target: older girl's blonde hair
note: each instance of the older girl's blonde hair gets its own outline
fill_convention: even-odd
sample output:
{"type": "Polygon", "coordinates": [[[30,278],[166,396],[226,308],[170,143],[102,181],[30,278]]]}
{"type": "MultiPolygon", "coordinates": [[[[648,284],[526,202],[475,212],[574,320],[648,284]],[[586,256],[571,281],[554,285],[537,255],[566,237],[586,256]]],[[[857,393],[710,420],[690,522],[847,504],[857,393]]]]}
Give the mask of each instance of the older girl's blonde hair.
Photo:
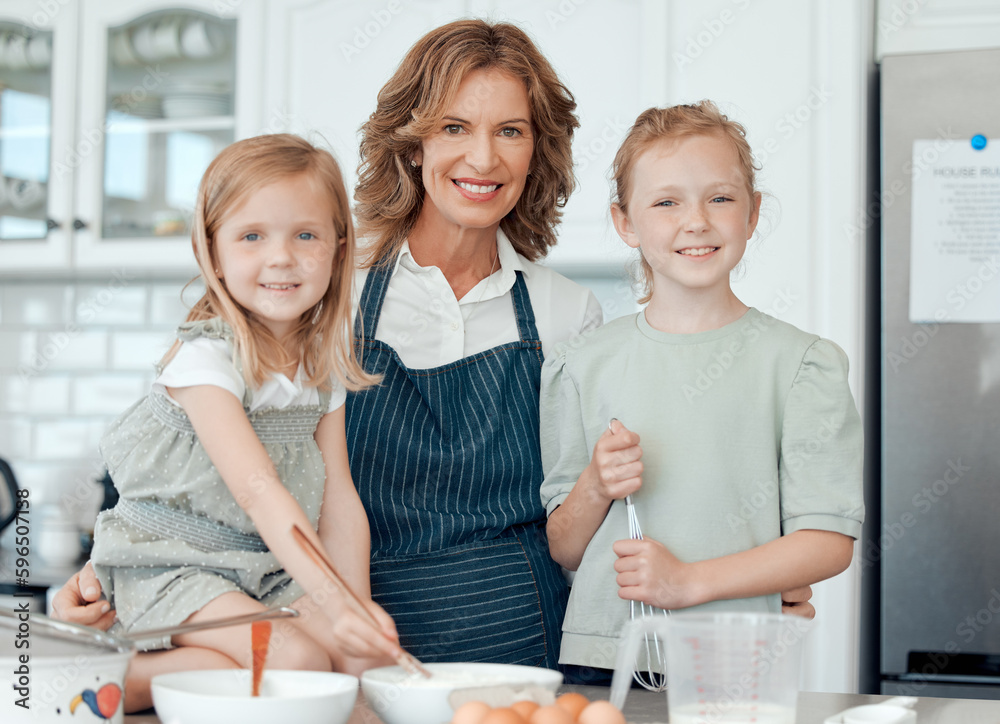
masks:
{"type": "MultiPolygon", "coordinates": [[[[626,215],[632,190],[633,172],[639,157],[652,146],[661,141],[696,135],[717,135],[732,145],[737,155],[739,169],[749,196],[752,200],[756,193],[756,169],[751,147],[747,141],[745,128],[722,113],[711,100],[703,100],[693,104],[662,108],[649,108],[639,115],[617,151],[612,167],[612,204],[617,205],[626,215]]],[[[652,269],[639,251],[639,304],[648,302],[652,294],[652,269]]]]}
{"type": "MultiPolygon", "coordinates": [[[[349,390],[360,390],[379,380],[365,372],[353,353],[351,299],[355,262],[355,239],[348,198],[341,171],[332,154],[293,134],[274,134],[245,139],[229,145],[211,162],[200,183],[194,216],[192,246],[206,291],[189,312],[187,321],[199,321],[219,317],[233,329],[236,352],[242,361],[243,373],[251,387],[259,387],[269,375],[300,361],[310,385],[329,391],[333,375],[349,390]],[[215,237],[225,218],[254,192],[268,185],[303,173],[327,192],[337,235],[343,242],[339,252],[336,244],[312,263],[331,263],[331,279],[324,298],[301,315],[292,333],[301,359],[294,360],[270,330],[235,300],[218,274],[219,262],[215,237]]],[[[177,340],[161,361],[161,367],[172,359],[181,343],[177,340]]]]}
{"type": "Polygon", "coordinates": [[[514,208],[499,224],[517,251],[531,261],[544,256],[557,241],[555,230],[574,184],[571,144],[574,131],[579,125],[574,97],[559,80],[554,70],[524,31],[512,24],[473,19],[453,22],[429,32],[410,49],[397,69],[378,94],[377,108],[361,129],[359,179],[354,195],[360,235],[373,243],[363,264],[370,265],[393,259],[419,216],[424,196],[420,167],[411,167],[410,161],[443,117],[463,80],[471,71],[497,69],[523,81],[527,90],[534,136],[533,157],[527,183],[514,208]]]}

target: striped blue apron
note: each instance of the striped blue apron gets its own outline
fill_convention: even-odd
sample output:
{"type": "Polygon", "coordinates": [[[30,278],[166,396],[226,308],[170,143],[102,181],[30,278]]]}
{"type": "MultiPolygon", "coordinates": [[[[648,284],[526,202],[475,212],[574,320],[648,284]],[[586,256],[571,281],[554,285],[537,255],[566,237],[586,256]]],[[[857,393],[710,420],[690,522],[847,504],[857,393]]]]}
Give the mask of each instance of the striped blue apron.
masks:
{"type": "MultiPolygon", "coordinates": [[[[394,617],[403,646],[423,661],[501,662],[556,667],[568,589],[560,570],[549,556],[539,489],[542,479],[539,439],[538,401],[542,355],[530,299],[520,271],[511,293],[520,339],[430,370],[407,368],[391,346],[356,332],[356,344],[366,370],[384,375],[381,385],[347,396],[347,435],[351,472],[370,521],[372,544],[371,577],[373,598],[394,617]]],[[[356,328],[374,336],[393,266],[381,264],[370,271],[360,301],[356,328]]]]}

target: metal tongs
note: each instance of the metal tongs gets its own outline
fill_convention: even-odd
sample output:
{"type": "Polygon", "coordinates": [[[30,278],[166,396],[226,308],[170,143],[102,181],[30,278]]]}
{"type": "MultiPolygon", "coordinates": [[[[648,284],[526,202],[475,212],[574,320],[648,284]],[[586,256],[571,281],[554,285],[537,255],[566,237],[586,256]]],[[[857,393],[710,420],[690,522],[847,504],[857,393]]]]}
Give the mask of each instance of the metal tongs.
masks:
{"type": "MultiPolygon", "coordinates": [[[[337,572],[325,551],[318,549],[311,540],[297,524],[293,524],[291,533],[293,537],[304,551],[323,571],[327,577],[342,593],[353,610],[371,623],[377,629],[381,628],[378,622],[353,591],[337,572]]],[[[433,675],[422,664],[418,659],[401,647],[401,652],[396,661],[408,674],[420,674],[428,679],[433,675]]]]}
{"type": "MultiPolygon", "coordinates": [[[[96,628],[55,619],[36,613],[30,613],[30,624],[41,636],[95,646],[112,651],[123,652],[132,650],[137,642],[201,630],[227,627],[245,624],[263,620],[298,617],[298,612],[292,608],[282,607],[247,614],[159,628],[134,631],[124,635],[107,633],[96,628]]],[[[19,615],[9,610],[0,609],[0,617],[17,619],[19,615]]]]}
{"type": "MultiPolygon", "coordinates": [[[[665,691],[667,687],[666,664],[658,635],[654,633],[645,635],[644,646],[648,671],[640,671],[636,660],[633,670],[633,679],[647,690],[658,692],[665,691]]],[[[630,540],[642,540],[643,536],[631,495],[627,495],[624,500],[627,513],[630,540]]],[[[658,612],[666,616],[670,612],[640,601],[629,600],[629,618],[634,620],[638,617],[654,616],[658,612]]],[[[612,424],[618,418],[611,418],[608,427],[613,434],[612,424]]]]}

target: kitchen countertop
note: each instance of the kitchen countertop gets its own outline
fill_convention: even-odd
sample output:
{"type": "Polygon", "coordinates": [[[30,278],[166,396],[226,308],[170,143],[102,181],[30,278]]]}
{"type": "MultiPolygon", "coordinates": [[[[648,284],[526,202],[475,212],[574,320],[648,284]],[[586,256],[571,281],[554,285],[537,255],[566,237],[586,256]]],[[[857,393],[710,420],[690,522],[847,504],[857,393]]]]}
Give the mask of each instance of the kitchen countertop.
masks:
{"type": "MultiPolygon", "coordinates": [[[[971,724],[1000,722],[1000,701],[932,698],[918,698],[915,708],[918,724],[971,724]]],[[[800,692],[798,699],[796,724],[823,724],[825,719],[851,707],[878,703],[894,697],[887,696],[800,692]]],[[[654,724],[667,721],[665,696],[642,690],[631,690],[626,701],[625,712],[629,724],[654,724]]],[[[376,724],[381,721],[372,713],[359,690],[358,702],[348,724],[376,724]]],[[[602,687],[566,686],[560,691],[578,691],[592,699],[607,699],[609,689],[602,687]]],[[[125,724],[161,724],[154,713],[125,716],[125,724]]]]}

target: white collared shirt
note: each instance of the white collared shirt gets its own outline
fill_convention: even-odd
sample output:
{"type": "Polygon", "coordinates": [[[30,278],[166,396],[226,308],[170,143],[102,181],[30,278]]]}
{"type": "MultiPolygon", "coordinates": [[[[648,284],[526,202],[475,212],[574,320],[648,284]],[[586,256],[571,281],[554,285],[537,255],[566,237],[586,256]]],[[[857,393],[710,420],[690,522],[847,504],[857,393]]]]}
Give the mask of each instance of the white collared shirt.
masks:
{"type": "MultiPolygon", "coordinates": [[[[406,242],[402,248],[393,270],[374,337],[394,348],[405,366],[416,369],[435,368],[519,339],[511,293],[516,278],[515,271],[522,271],[531,302],[544,355],[548,355],[552,347],[602,324],[602,312],[599,302],[591,291],[544,266],[532,262],[517,253],[503,232],[498,230],[497,243],[499,269],[474,287],[459,301],[441,270],[434,266],[422,267],[414,259],[406,242]]],[[[355,276],[355,310],[368,274],[368,269],[361,269],[355,276]]]]}

